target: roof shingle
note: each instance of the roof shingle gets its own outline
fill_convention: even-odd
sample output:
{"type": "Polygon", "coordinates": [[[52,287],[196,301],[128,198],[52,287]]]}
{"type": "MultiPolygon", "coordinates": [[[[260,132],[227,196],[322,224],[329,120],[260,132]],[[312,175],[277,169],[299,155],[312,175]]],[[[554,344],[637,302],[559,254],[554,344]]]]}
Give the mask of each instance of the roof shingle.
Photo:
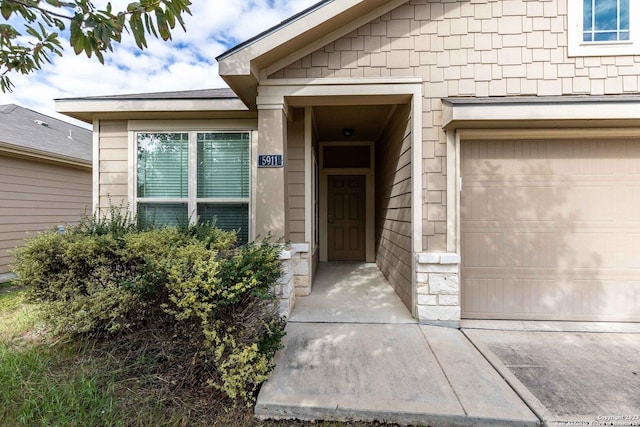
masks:
{"type": "Polygon", "coordinates": [[[13,104],[0,105],[0,145],[12,146],[19,150],[24,149],[31,152],[39,152],[53,157],[73,159],[90,164],[92,156],[92,131],[71,124],[13,104]]]}

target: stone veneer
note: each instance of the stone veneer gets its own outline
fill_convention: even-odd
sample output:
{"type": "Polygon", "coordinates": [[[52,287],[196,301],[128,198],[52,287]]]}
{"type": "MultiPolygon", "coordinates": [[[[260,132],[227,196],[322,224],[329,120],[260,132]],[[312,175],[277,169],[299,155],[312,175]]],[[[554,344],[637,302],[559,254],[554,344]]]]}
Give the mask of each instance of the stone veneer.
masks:
{"type": "Polygon", "coordinates": [[[417,257],[416,267],[417,275],[417,317],[420,322],[429,322],[458,323],[461,315],[460,302],[460,286],[459,281],[460,255],[455,253],[419,253],[417,257]]]}
{"type": "Polygon", "coordinates": [[[282,275],[271,291],[279,298],[279,313],[287,318],[292,312],[295,304],[295,297],[309,295],[311,291],[310,280],[310,262],[308,250],[308,245],[297,244],[293,244],[282,251],[280,258],[282,265],[282,275]]]}

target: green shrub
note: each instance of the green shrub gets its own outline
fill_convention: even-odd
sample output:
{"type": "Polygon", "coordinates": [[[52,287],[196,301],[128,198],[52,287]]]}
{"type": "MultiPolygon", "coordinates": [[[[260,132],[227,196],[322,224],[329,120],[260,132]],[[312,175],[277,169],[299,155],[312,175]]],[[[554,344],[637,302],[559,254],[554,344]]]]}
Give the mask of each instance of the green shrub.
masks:
{"type": "Polygon", "coordinates": [[[233,400],[251,401],[259,384],[265,380],[272,368],[271,360],[283,336],[283,322],[277,313],[277,301],[270,291],[281,274],[279,256],[283,246],[265,241],[237,247],[235,234],[217,229],[211,224],[186,227],[149,228],[121,213],[111,210],[112,218],[89,218],[62,234],[53,231],[41,233],[17,250],[15,269],[19,276],[19,284],[27,287],[28,298],[42,305],[42,312],[54,333],[70,335],[88,335],[103,339],[109,339],[146,328],[167,331],[153,335],[180,341],[185,364],[194,366],[208,375],[192,379],[222,391],[233,400]]]}

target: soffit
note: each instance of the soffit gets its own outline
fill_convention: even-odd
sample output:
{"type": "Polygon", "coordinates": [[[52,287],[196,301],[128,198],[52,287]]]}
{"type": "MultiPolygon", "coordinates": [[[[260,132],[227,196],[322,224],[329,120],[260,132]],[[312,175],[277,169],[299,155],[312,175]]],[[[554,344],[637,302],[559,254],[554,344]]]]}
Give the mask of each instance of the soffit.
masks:
{"type": "Polygon", "coordinates": [[[351,106],[326,106],[314,107],[314,125],[318,139],[321,141],[330,141],[334,142],[341,141],[377,141],[388,123],[390,117],[395,107],[394,105],[363,105],[355,106],[351,106]],[[355,133],[350,137],[344,137],[342,130],[346,128],[353,129],[355,133]]]}

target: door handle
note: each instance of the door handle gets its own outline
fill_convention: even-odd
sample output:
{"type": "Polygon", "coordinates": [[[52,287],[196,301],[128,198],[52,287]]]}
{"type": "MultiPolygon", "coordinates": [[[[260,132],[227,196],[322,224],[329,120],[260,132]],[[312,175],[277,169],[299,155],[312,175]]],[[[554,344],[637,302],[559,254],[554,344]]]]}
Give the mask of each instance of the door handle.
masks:
{"type": "Polygon", "coordinates": [[[327,221],[329,224],[333,223],[333,219],[332,215],[328,215],[327,220],[327,221]]]}

